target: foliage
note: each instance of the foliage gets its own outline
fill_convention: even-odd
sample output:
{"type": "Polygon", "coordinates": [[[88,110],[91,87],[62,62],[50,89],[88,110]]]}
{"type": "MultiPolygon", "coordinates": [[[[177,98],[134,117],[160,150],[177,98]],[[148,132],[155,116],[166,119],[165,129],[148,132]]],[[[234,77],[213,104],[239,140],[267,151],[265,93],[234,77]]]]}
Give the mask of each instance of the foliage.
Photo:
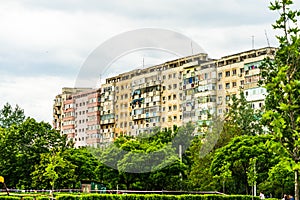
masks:
{"type": "Polygon", "coordinates": [[[258,135],[263,133],[263,127],[261,123],[260,124],[261,114],[262,110],[254,110],[251,105],[246,99],[244,95],[243,91],[240,91],[239,99],[235,96],[236,95],[232,96],[232,103],[230,107],[229,111],[225,118],[226,124],[226,126],[229,130],[234,136],[247,135],[258,135]]]}
{"type": "Polygon", "coordinates": [[[24,110],[22,109],[17,105],[16,106],[13,110],[12,106],[8,103],[6,103],[2,109],[0,111],[0,127],[7,128],[8,128],[14,124],[14,125],[18,125],[22,123],[24,120],[25,119],[24,110]]]}
{"type": "Polygon", "coordinates": [[[110,169],[104,166],[100,166],[101,170],[107,172],[102,174],[104,183],[107,183],[109,188],[116,188],[117,185],[120,189],[128,189],[167,190],[179,190],[185,187],[183,180],[186,176],[187,167],[184,159],[180,160],[178,156],[179,151],[178,148],[181,145],[184,151],[189,145],[193,129],[192,124],[188,124],[185,126],[177,129],[173,132],[170,130],[158,130],[154,133],[149,135],[141,135],[135,138],[129,137],[121,137],[116,140],[113,145],[107,148],[103,151],[94,153],[104,165],[110,166],[115,169],[110,169]]]}
{"type": "MultiPolygon", "coordinates": [[[[57,197],[58,200],[98,200],[102,199],[113,200],[162,200],[172,200],[176,199],[181,200],[225,200],[223,199],[230,200],[252,200],[252,196],[240,195],[231,195],[229,196],[221,195],[171,195],[148,194],[143,195],[141,194],[125,194],[121,195],[117,194],[101,194],[103,195],[95,194],[90,194],[88,195],[83,195],[79,196],[73,195],[62,195],[57,197]]],[[[259,200],[259,197],[254,197],[254,200],[259,200]]]]}
{"type": "Polygon", "coordinates": [[[0,200],[20,200],[20,197],[10,196],[0,196],[0,200]]]}
{"type": "Polygon", "coordinates": [[[31,173],[32,179],[32,184],[33,188],[40,189],[46,189],[50,188],[53,190],[56,188],[64,189],[65,188],[71,188],[76,180],[75,170],[76,166],[69,161],[64,158],[63,152],[59,151],[52,150],[48,153],[41,154],[41,158],[40,163],[35,165],[35,170],[31,173]]]}
{"type": "Polygon", "coordinates": [[[37,122],[31,118],[27,118],[22,124],[18,125],[15,124],[5,129],[0,129],[0,167],[1,175],[5,177],[6,183],[9,188],[17,187],[21,189],[26,188],[30,188],[31,184],[31,174],[34,170],[34,164],[39,163],[40,161],[40,154],[46,153],[50,151],[50,149],[61,148],[63,149],[66,148],[66,142],[65,138],[61,136],[58,132],[52,129],[51,125],[43,122],[37,122]]]}
{"type": "Polygon", "coordinates": [[[268,147],[267,142],[268,144],[270,139],[272,144],[273,142],[271,136],[265,135],[261,135],[257,136],[244,136],[236,137],[232,140],[225,146],[217,150],[213,160],[211,164],[211,170],[212,174],[216,176],[220,176],[224,173],[224,169],[229,169],[231,172],[231,176],[234,181],[234,185],[232,185],[230,189],[238,193],[244,193],[249,194],[249,188],[247,172],[249,171],[250,167],[249,162],[250,164],[251,159],[255,158],[257,159],[256,164],[257,182],[260,183],[267,178],[267,173],[270,168],[275,165],[279,162],[279,156],[273,151],[268,147]]]}
{"type": "Polygon", "coordinates": [[[189,190],[204,191],[213,191],[217,189],[217,185],[216,181],[213,177],[213,176],[210,172],[210,165],[212,161],[213,157],[213,152],[208,154],[205,156],[201,156],[201,150],[203,143],[203,141],[201,137],[196,137],[192,142],[191,146],[188,150],[189,159],[191,160],[190,169],[188,173],[187,179],[187,189],[189,190]]]}
{"type": "Polygon", "coordinates": [[[265,122],[269,127],[270,131],[287,151],[294,162],[295,182],[295,199],[299,200],[298,172],[300,168],[299,162],[300,158],[300,145],[299,141],[300,135],[300,128],[299,124],[300,120],[300,101],[299,97],[300,93],[300,47],[299,28],[297,23],[297,19],[300,15],[300,11],[296,10],[292,10],[293,0],[277,0],[271,2],[270,9],[279,12],[280,16],[279,18],[273,26],[273,28],[281,30],[283,34],[277,37],[279,43],[279,47],[274,58],[275,59],[267,59],[265,63],[261,68],[262,81],[261,82],[267,90],[268,94],[266,98],[266,112],[263,117],[265,122]]]}
{"type": "Polygon", "coordinates": [[[293,192],[293,186],[294,182],[293,181],[294,177],[293,173],[292,166],[293,161],[290,159],[283,158],[279,163],[271,168],[268,173],[268,178],[258,186],[261,191],[265,191],[265,193],[270,194],[272,193],[274,198],[275,197],[282,198],[284,194],[292,194],[293,192]]]}

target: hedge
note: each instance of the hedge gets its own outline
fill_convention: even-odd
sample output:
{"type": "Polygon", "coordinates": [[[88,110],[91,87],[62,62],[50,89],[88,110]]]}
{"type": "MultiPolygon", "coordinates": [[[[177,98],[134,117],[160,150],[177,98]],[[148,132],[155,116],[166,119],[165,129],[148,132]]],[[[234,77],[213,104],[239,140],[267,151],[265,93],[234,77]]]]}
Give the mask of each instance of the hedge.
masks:
{"type": "Polygon", "coordinates": [[[50,200],[50,198],[49,197],[41,196],[27,196],[17,195],[15,196],[0,196],[0,200],[21,200],[19,199],[26,200],[50,200]]]}
{"type": "MultiPolygon", "coordinates": [[[[148,194],[144,195],[138,194],[85,194],[83,195],[60,195],[56,196],[56,200],[175,200],[227,200],[252,200],[252,196],[246,195],[170,195],[148,194]]],[[[253,200],[259,200],[259,197],[254,197],[253,200]]]]}
{"type": "Polygon", "coordinates": [[[20,200],[20,197],[12,196],[0,196],[0,200],[20,200]]]}

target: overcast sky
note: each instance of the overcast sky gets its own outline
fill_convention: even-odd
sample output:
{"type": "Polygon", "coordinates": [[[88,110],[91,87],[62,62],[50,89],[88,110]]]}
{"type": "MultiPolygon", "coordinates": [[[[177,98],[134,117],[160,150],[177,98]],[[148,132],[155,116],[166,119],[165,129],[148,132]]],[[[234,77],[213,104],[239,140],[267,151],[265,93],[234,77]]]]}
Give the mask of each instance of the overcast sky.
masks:
{"type": "MultiPolygon", "coordinates": [[[[24,109],[26,115],[41,121],[52,122],[52,106],[54,97],[61,92],[61,87],[74,87],[76,78],[83,64],[90,54],[100,45],[114,36],[129,31],[142,28],[158,28],[170,30],[184,35],[200,45],[211,58],[219,58],[223,56],[252,49],[252,36],[254,36],[254,48],[268,47],[267,35],[271,46],[276,46],[275,33],[272,29],[271,25],[279,15],[268,10],[269,1],[265,0],[50,0],[0,0],[0,106],[2,108],[4,103],[8,102],[14,106],[17,104],[24,109]]],[[[164,52],[141,51],[127,54],[112,64],[116,66],[123,66],[115,73],[120,73],[142,66],[143,58],[145,66],[160,63],[174,58],[174,55],[164,52]]]]}

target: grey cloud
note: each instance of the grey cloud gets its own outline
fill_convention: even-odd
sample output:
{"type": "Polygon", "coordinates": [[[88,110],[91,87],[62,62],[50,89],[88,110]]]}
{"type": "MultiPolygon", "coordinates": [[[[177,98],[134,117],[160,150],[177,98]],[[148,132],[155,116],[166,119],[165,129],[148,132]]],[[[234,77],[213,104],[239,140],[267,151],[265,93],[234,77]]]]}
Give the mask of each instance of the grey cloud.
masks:
{"type": "Polygon", "coordinates": [[[37,1],[33,0],[22,0],[24,6],[34,9],[49,9],[58,10],[66,12],[83,12],[106,13],[113,13],[129,19],[138,21],[142,20],[149,21],[165,21],[171,25],[176,25],[183,24],[193,26],[197,25],[206,27],[221,26],[230,26],[242,24],[256,24],[273,21],[275,14],[268,10],[268,2],[259,0],[194,0],[162,0],[155,2],[152,0],[128,0],[124,1],[116,0],[76,0],[72,1],[68,0],[63,1],[59,0],[54,0],[50,1],[46,0],[37,1]]]}

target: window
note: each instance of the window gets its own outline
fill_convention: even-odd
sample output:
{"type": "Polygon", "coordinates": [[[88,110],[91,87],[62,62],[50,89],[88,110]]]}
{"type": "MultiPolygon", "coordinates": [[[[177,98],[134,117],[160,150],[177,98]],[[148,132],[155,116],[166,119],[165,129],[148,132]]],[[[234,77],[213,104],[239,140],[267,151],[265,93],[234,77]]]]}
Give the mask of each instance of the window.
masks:
{"type": "Polygon", "coordinates": [[[173,89],[176,89],[177,88],[177,84],[173,84],[173,89]]]}
{"type": "Polygon", "coordinates": [[[168,100],[171,100],[171,95],[169,95],[168,98],[168,100]]]}
{"type": "Polygon", "coordinates": [[[177,105],[173,105],[173,110],[176,111],[177,109],[177,105]]]}
{"type": "Polygon", "coordinates": [[[226,101],[229,101],[230,100],[230,96],[228,95],[226,95],[226,101]]]}
{"type": "Polygon", "coordinates": [[[218,98],[218,102],[222,102],[222,96],[219,96],[218,98]]]}
{"type": "Polygon", "coordinates": [[[244,80],[241,80],[240,83],[240,85],[244,85],[244,80]]]}
{"type": "Polygon", "coordinates": [[[236,82],[232,82],[232,87],[236,87],[237,85],[237,83],[236,82]]]}
{"type": "Polygon", "coordinates": [[[205,73],[204,75],[204,79],[207,80],[208,78],[208,73],[205,73]]]}
{"type": "Polygon", "coordinates": [[[232,71],[232,75],[235,76],[237,73],[236,69],[233,69],[232,71]]]}
{"type": "Polygon", "coordinates": [[[230,83],[226,83],[225,86],[226,89],[230,89],[230,83]]]}
{"type": "Polygon", "coordinates": [[[223,89],[222,88],[222,84],[219,84],[218,87],[219,90],[223,89]]]}
{"type": "Polygon", "coordinates": [[[176,94],[173,94],[173,100],[176,100],[177,97],[176,94]]]}
{"type": "Polygon", "coordinates": [[[219,73],[218,74],[218,78],[222,78],[222,72],[221,72],[219,73]]]}
{"type": "Polygon", "coordinates": [[[228,77],[230,76],[230,71],[226,71],[225,76],[228,77]]]}

